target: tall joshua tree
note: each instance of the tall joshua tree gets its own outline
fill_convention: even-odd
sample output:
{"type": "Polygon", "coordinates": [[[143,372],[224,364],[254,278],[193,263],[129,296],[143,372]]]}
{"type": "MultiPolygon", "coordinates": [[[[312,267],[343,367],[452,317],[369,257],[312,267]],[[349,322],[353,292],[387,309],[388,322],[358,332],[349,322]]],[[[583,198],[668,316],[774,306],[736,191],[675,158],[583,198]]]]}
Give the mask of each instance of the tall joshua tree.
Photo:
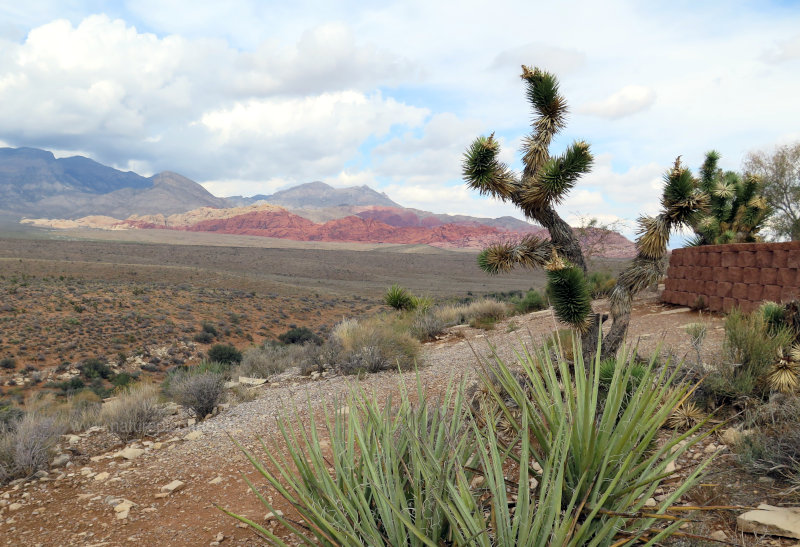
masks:
{"type": "Polygon", "coordinates": [[[700,169],[700,187],[709,197],[709,206],[706,214],[697,215],[692,224],[693,229],[696,235],[690,244],[695,245],[707,245],[761,241],[758,233],[771,213],[766,198],[762,195],[763,185],[759,177],[748,173],[743,177],[732,171],[723,172],[718,166],[720,156],[718,152],[712,150],[706,154],[705,160],[700,169]]]}
{"type": "MultiPolygon", "coordinates": [[[[555,210],[582,175],[590,170],[593,160],[588,143],[575,141],[560,156],[551,156],[549,150],[553,138],[565,125],[568,104],[559,93],[557,77],[547,72],[523,66],[521,77],[526,86],[527,97],[533,109],[532,132],[523,141],[523,173],[515,173],[498,160],[499,144],[493,135],[477,138],[464,154],[463,176],[470,188],[514,204],[528,217],[549,230],[550,240],[525,235],[521,240],[496,243],[483,250],[478,257],[479,266],[490,275],[506,272],[518,265],[531,268],[543,267],[546,271],[556,317],[581,332],[584,356],[591,357],[596,351],[604,318],[593,311],[586,276],[586,263],[576,234],[555,210]]],[[[636,241],[637,255],[630,267],[621,273],[610,297],[612,323],[602,341],[603,357],[615,355],[627,331],[633,296],[662,277],[665,270],[666,247],[672,228],[690,226],[696,214],[707,207],[708,197],[688,170],[677,159],[673,168],[666,174],[661,213],[655,217],[643,216],[638,219],[639,235],[636,241]]]]}

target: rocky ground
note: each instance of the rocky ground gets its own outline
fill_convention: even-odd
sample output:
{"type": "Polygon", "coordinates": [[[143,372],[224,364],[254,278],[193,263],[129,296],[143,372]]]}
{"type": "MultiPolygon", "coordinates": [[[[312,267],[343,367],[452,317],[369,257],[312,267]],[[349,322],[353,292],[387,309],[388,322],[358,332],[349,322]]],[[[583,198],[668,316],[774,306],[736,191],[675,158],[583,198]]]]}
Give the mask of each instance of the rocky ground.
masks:
{"type": "MultiPolygon", "coordinates": [[[[247,487],[242,474],[255,479],[254,471],[230,436],[257,452],[263,452],[256,437],[262,437],[268,450],[281,450],[274,421],[283,408],[309,408],[315,413],[347,393],[355,382],[383,397],[396,390],[401,375],[385,372],[360,379],[326,374],[310,380],[290,371],[254,389],[255,400],[226,408],[203,423],[192,423],[177,407],[161,435],[124,446],[99,427],[80,435],[63,437],[60,466],[31,480],[0,487],[0,545],[71,545],[94,546],[141,545],[249,545],[261,542],[255,534],[215,508],[215,504],[264,523],[266,511],[247,487]]],[[[440,390],[453,377],[473,374],[478,356],[487,356],[493,343],[503,358],[512,358],[514,347],[535,343],[556,327],[550,311],[506,319],[492,331],[480,331],[465,327],[454,328],[442,339],[426,345],[420,376],[427,389],[440,390]]],[[[714,434],[681,458],[677,465],[687,471],[708,455],[718,453],[704,485],[686,497],[689,504],[735,505],[784,504],[779,486],[747,476],[735,466],[724,439],[714,434]]],[[[680,358],[692,351],[682,326],[700,319],[709,323],[709,335],[704,347],[703,361],[711,364],[719,353],[722,337],[722,319],[698,314],[688,309],[662,306],[653,295],[636,303],[629,340],[638,343],[640,354],[648,355],[660,346],[662,355],[670,353],[680,358]]],[[[714,535],[735,545],[793,545],[796,541],[741,533],[735,528],[737,512],[724,511],[700,515],[687,531],[714,535]]],[[[282,510],[289,511],[276,496],[275,505],[282,510]]]]}

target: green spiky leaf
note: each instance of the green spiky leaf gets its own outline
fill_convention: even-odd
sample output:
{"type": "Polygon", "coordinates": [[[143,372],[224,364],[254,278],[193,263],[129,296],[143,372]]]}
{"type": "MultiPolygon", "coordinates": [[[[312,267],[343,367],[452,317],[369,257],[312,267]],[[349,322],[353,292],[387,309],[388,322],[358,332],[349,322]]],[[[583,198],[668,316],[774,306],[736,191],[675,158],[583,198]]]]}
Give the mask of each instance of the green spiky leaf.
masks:
{"type": "Polygon", "coordinates": [[[563,155],[556,158],[552,158],[543,165],[539,174],[531,186],[522,191],[520,199],[523,207],[534,208],[539,208],[545,205],[556,205],[562,202],[568,192],[575,184],[580,176],[590,170],[593,160],[588,144],[582,141],[576,141],[566,151],[563,155]]]}
{"type": "Polygon", "coordinates": [[[591,298],[588,285],[581,270],[571,265],[562,269],[547,271],[548,283],[548,289],[557,318],[561,321],[580,331],[584,331],[588,325],[588,318],[591,311],[591,298]]]}
{"type": "Polygon", "coordinates": [[[487,194],[497,198],[505,200],[511,198],[516,186],[515,175],[506,165],[498,160],[499,144],[491,134],[488,138],[481,136],[474,141],[464,155],[462,165],[462,171],[463,177],[469,187],[478,191],[482,194],[487,194]]]}

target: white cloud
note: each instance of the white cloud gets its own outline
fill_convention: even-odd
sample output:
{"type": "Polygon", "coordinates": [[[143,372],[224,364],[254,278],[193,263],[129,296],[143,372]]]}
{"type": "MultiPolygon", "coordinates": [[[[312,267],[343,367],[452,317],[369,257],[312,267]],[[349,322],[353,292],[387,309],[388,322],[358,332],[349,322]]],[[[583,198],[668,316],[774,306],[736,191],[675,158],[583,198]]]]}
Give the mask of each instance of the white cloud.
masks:
{"type": "Polygon", "coordinates": [[[587,58],[586,53],[572,49],[557,47],[539,42],[535,42],[505,50],[497,54],[489,67],[494,70],[513,71],[519,71],[522,65],[545,67],[550,71],[563,75],[574,71],[586,65],[587,58]]]}
{"type": "Polygon", "coordinates": [[[579,112],[599,116],[604,118],[613,119],[621,118],[644,111],[654,104],[656,96],[655,92],[648,87],[639,85],[632,85],[624,87],[601,101],[591,102],[584,105],[579,108],[579,112]]]}
{"type": "Polygon", "coordinates": [[[789,39],[780,41],[771,49],[764,54],[763,57],[767,62],[774,63],[780,63],[788,61],[800,59],[800,34],[799,34],[789,39]]]}

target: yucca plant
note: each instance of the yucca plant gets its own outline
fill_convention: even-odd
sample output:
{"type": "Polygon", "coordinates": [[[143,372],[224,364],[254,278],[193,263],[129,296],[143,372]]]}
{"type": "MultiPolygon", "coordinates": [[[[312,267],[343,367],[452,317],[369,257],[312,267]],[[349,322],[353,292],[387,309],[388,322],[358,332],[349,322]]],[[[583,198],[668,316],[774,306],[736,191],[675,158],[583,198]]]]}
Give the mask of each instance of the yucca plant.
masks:
{"type": "MultiPolygon", "coordinates": [[[[526,218],[536,221],[548,230],[551,239],[547,240],[528,235],[517,241],[507,241],[490,245],[478,255],[478,265],[490,275],[506,272],[517,266],[548,268],[548,286],[558,285],[560,298],[552,303],[556,316],[582,333],[585,362],[589,362],[600,339],[603,316],[593,312],[586,278],[587,268],[577,234],[555,210],[582,175],[591,169],[593,158],[586,142],[576,140],[560,156],[551,156],[549,148],[555,135],[566,126],[567,101],[560,94],[556,77],[548,72],[523,66],[522,73],[528,99],[534,111],[533,131],[523,142],[523,173],[515,173],[499,160],[500,144],[493,135],[477,137],[464,154],[463,177],[470,188],[504,201],[509,201],[521,209],[526,218]]],[[[630,318],[630,306],[634,295],[664,276],[667,244],[672,230],[691,225],[697,213],[708,205],[708,198],[689,171],[676,160],[674,167],[666,174],[661,213],[655,217],[640,217],[637,242],[637,256],[630,267],[619,276],[610,294],[612,325],[600,344],[605,358],[615,355],[626,334],[630,318]]]]}
{"type": "MultiPolygon", "coordinates": [[[[450,485],[448,505],[457,545],[508,545],[557,546],[612,545],[653,544],[676,532],[682,521],[669,515],[670,506],[697,481],[705,465],[700,465],[659,507],[643,512],[644,503],[670,474],[665,467],[706,435],[696,435],[700,423],[656,448],[655,437],[672,412],[689,394],[689,386],[676,384],[679,366],[670,373],[656,368],[656,358],[650,361],[635,388],[632,376],[636,365],[628,351],[624,349],[607,390],[605,405],[599,405],[602,361],[597,351],[591,363],[570,367],[562,357],[552,361],[547,351],[528,352],[523,347],[513,368],[496,355],[493,361],[484,363],[482,385],[489,389],[516,432],[515,440],[506,444],[499,442],[490,414],[484,415],[485,428],[474,427],[477,450],[484,478],[485,492],[478,498],[469,489],[469,476],[459,475],[457,484],[450,485]],[[518,473],[511,482],[504,479],[504,468],[510,458],[518,463],[518,473]],[[531,487],[531,477],[539,481],[538,494],[531,487]],[[509,491],[517,496],[511,510],[509,491]],[[660,520],[670,525],[660,528],[655,525],[660,520]]],[[[579,347],[575,352],[577,361],[581,359],[579,347]]]]}
{"type": "MultiPolygon", "coordinates": [[[[252,482],[247,482],[264,505],[298,539],[307,545],[435,546],[452,542],[451,523],[441,501],[447,498],[449,487],[459,474],[470,478],[474,449],[463,396],[464,386],[449,385],[442,400],[428,400],[418,379],[417,402],[413,403],[405,384],[401,383],[399,403],[396,407],[390,399],[385,405],[360,390],[351,392],[346,406],[337,405],[332,415],[328,414],[323,425],[330,440],[331,457],[322,453],[314,412],[309,408],[309,428],[299,425],[299,415],[281,417],[278,423],[289,457],[283,457],[261,442],[270,465],[265,464],[237,443],[257,470],[278,493],[297,510],[302,522],[280,515],[252,482]]],[[[260,533],[273,545],[287,545],[284,541],[258,523],[223,508],[228,514],[244,522],[260,533]]]]}
{"type": "Polygon", "coordinates": [[[706,245],[760,241],[759,231],[765,224],[771,212],[766,199],[762,194],[763,185],[760,179],[753,175],[742,176],[732,171],[723,172],[718,166],[720,156],[718,152],[712,150],[706,154],[706,158],[700,170],[700,186],[709,198],[709,206],[706,212],[695,216],[691,223],[695,236],[690,245],[706,245]]]}
{"type": "Polygon", "coordinates": [[[794,345],[790,351],[785,352],[783,347],[778,349],[778,359],[772,366],[767,373],[766,380],[769,387],[772,391],[778,391],[782,393],[794,393],[800,385],[800,345],[794,345]]]}
{"type": "Polygon", "coordinates": [[[414,309],[417,303],[417,299],[404,288],[397,284],[393,284],[387,291],[384,297],[384,302],[389,306],[397,310],[407,310],[414,309]]]}

